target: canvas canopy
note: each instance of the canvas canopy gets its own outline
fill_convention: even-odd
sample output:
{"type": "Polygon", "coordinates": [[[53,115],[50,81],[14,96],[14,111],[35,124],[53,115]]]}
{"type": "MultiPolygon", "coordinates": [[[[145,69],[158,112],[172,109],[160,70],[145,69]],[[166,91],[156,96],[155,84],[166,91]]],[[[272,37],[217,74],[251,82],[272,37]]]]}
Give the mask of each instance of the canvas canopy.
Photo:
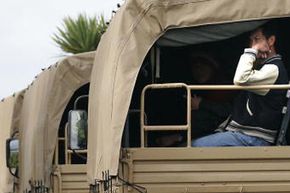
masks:
{"type": "Polygon", "coordinates": [[[238,35],[256,28],[266,21],[250,21],[248,22],[230,23],[215,25],[199,26],[201,27],[189,28],[176,29],[168,30],[156,43],[156,45],[161,46],[173,46],[175,47],[180,46],[184,46],[210,42],[215,41],[222,40],[234,37],[238,35]]]}
{"type": "Polygon", "coordinates": [[[90,52],[69,57],[61,61],[42,72],[36,79],[27,89],[24,96],[23,107],[22,106],[20,125],[20,146],[20,192],[30,189],[29,181],[43,181],[49,188],[50,182],[50,176],[52,169],[53,155],[56,145],[59,125],[64,111],[70,99],[76,90],[90,81],[90,77],[95,52],[90,52]]]}
{"type": "Polygon", "coordinates": [[[224,0],[133,0],[127,0],[114,17],[107,31],[103,36],[96,53],[95,63],[100,64],[93,69],[90,88],[89,117],[88,170],[89,183],[94,183],[94,180],[100,180],[102,177],[102,172],[109,170],[111,175],[117,175],[119,158],[119,154],[123,129],[125,122],[138,72],[146,55],[155,42],[166,33],[169,29],[177,29],[228,23],[258,20],[281,17],[288,17],[290,13],[290,1],[286,0],[246,0],[240,1],[224,0]]]}
{"type": "Polygon", "coordinates": [[[20,109],[22,105],[23,95],[23,91],[22,91],[15,94],[14,95],[2,100],[0,103],[0,153],[1,157],[0,162],[0,192],[3,193],[8,193],[13,192],[13,177],[9,172],[8,168],[6,166],[6,140],[11,137],[11,136],[14,132],[18,130],[19,118],[20,111],[18,110],[20,109]]]}

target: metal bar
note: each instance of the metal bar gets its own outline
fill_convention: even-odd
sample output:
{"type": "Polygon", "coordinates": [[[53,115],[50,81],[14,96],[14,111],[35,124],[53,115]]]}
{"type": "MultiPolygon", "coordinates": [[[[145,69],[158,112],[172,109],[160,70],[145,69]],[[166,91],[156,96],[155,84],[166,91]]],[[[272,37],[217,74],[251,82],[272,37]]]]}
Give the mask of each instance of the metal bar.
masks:
{"type": "Polygon", "coordinates": [[[68,135],[67,131],[68,127],[68,125],[66,122],[65,129],[65,164],[68,164],[69,162],[69,160],[68,155],[69,157],[68,152],[68,135]]]}
{"type": "Polygon", "coordinates": [[[69,153],[68,154],[68,163],[65,164],[71,164],[72,155],[71,157],[71,155],[73,154],[69,153]]]}
{"type": "Polygon", "coordinates": [[[187,147],[191,147],[191,90],[255,90],[270,89],[277,90],[290,89],[290,84],[272,85],[253,85],[249,86],[227,85],[187,85],[183,83],[168,83],[164,84],[152,84],[145,86],[143,90],[142,89],[141,100],[140,125],[141,131],[141,148],[145,147],[145,142],[146,144],[145,137],[145,131],[154,131],[161,130],[159,131],[172,130],[186,130],[183,125],[177,126],[168,126],[164,125],[160,126],[160,125],[156,126],[152,125],[149,126],[145,125],[144,119],[145,113],[145,92],[149,89],[167,89],[182,88],[186,88],[187,90],[187,123],[188,127],[187,138],[187,147]]]}
{"type": "Polygon", "coordinates": [[[228,85],[187,85],[183,83],[167,83],[165,84],[152,84],[148,85],[143,89],[160,89],[177,88],[181,88],[183,87],[188,88],[191,90],[250,90],[269,89],[276,89],[280,90],[285,89],[290,89],[290,84],[270,85],[258,85],[248,86],[228,85]]]}
{"type": "Polygon", "coordinates": [[[246,86],[228,85],[189,85],[188,87],[192,90],[259,90],[266,89],[279,90],[290,89],[290,84],[282,84],[278,85],[260,85],[246,86]]]}
{"type": "MultiPolygon", "coordinates": [[[[145,122],[144,118],[145,114],[145,94],[148,89],[159,89],[178,88],[183,88],[187,89],[188,92],[187,95],[190,96],[190,92],[187,85],[183,83],[171,83],[169,84],[152,84],[145,86],[143,90],[142,89],[141,100],[141,104],[140,111],[141,109],[140,115],[140,119],[141,137],[141,148],[145,147],[145,143],[147,146],[147,139],[145,131],[145,122]]],[[[170,126],[163,130],[179,130],[177,129],[170,129],[170,126]]],[[[189,111],[188,116],[191,116],[191,112],[190,113],[189,111]]],[[[190,105],[190,102],[188,102],[188,105],[190,105]]],[[[160,126],[154,126],[156,128],[160,126]]],[[[186,127],[190,127],[190,124],[189,126],[186,127]]],[[[187,130],[186,129],[183,129],[183,130],[187,130]]],[[[147,125],[146,128],[148,128],[147,125]]],[[[188,130],[190,130],[191,129],[187,129],[188,130]]],[[[188,100],[190,100],[189,98],[188,100]]],[[[187,124],[188,126],[188,123],[187,124]]],[[[150,126],[149,127],[150,129],[150,126]]]]}
{"type": "Polygon", "coordinates": [[[87,150],[72,150],[68,149],[67,152],[70,153],[76,153],[74,152],[79,153],[87,153],[87,150]]]}
{"type": "Polygon", "coordinates": [[[145,106],[144,108],[145,104],[144,105],[145,101],[145,96],[146,86],[142,91],[141,96],[141,100],[140,111],[141,109],[140,116],[140,126],[141,132],[140,130],[141,136],[141,148],[144,148],[144,137],[145,133],[143,132],[145,132],[144,128],[145,122],[144,124],[144,120],[145,106]]]}
{"type": "Polygon", "coordinates": [[[165,84],[150,84],[144,87],[143,90],[147,91],[145,90],[149,89],[161,89],[176,88],[186,88],[189,86],[183,83],[167,83],[165,84]]]}
{"type": "Polygon", "coordinates": [[[153,125],[147,126],[147,125],[143,127],[144,129],[144,131],[173,131],[171,130],[182,131],[187,130],[189,127],[189,125],[157,125],[151,126],[153,125]]]}
{"type": "Polygon", "coordinates": [[[187,126],[188,124],[187,131],[187,147],[191,147],[191,91],[187,86],[187,126]]]}

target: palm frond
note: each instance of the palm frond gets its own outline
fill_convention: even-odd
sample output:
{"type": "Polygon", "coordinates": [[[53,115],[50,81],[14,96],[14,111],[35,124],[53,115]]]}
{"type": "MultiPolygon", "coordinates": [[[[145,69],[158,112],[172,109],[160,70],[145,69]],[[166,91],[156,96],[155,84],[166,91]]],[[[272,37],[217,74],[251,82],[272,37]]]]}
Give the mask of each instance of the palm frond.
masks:
{"type": "Polygon", "coordinates": [[[57,33],[54,33],[52,37],[53,40],[64,52],[76,54],[77,53],[92,51],[96,49],[103,33],[106,31],[107,27],[103,14],[99,18],[93,17],[90,18],[85,15],[87,14],[79,14],[77,18],[78,19],[74,19],[70,17],[63,18],[63,22],[62,27],[63,28],[57,27],[57,33]]]}

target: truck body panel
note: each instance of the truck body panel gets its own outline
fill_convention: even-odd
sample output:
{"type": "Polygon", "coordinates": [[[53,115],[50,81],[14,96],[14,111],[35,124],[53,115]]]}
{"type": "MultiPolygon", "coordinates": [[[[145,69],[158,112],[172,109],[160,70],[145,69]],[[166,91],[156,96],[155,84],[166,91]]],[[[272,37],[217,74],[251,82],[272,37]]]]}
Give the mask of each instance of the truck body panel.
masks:
{"type": "MultiPolygon", "coordinates": [[[[124,171],[124,178],[133,184],[137,184],[146,188],[148,192],[203,192],[259,192],[264,193],[285,192],[289,192],[290,184],[290,147],[248,147],[250,148],[236,147],[228,148],[141,148],[123,149],[120,172],[124,171]]],[[[127,187],[126,191],[132,187],[127,187]]]]}

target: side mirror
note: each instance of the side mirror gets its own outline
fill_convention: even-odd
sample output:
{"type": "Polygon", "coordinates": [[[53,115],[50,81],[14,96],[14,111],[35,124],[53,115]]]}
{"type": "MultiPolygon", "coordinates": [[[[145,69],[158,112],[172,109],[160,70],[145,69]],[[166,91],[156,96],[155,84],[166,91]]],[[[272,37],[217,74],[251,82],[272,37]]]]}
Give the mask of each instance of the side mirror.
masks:
{"type": "Polygon", "coordinates": [[[19,164],[19,139],[13,138],[11,138],[6,140],[6,164],[10,171],[10,172],[13,176],[17,176],[17,171],[19,164]]]}
{"type": "Polygon", "coordinates": [[[68,131],[68,148],[72,150],[80,150],[87,149],[87,130],[88,126],[87,125],[87,121],[88,115],[86,111],[82,110],[72,110],[69,112],[68,131]]]}

